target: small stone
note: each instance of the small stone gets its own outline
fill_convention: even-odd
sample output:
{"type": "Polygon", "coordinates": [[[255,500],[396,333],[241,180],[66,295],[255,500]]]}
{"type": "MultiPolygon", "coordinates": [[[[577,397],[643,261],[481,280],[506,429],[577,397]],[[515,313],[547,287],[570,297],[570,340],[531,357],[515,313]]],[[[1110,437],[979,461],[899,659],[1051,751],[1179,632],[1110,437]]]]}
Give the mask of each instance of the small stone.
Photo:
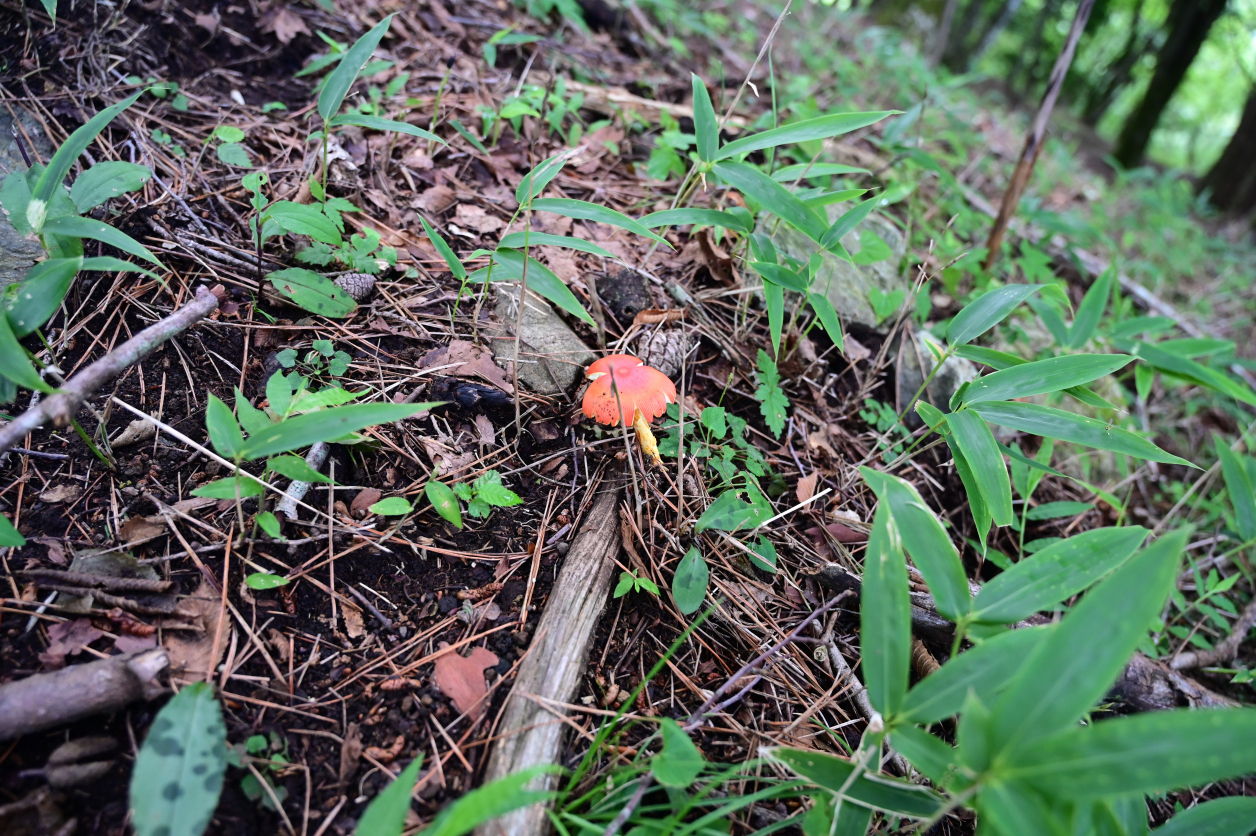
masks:
{"type": "Polygon", "coordinates": [[[529,638],[524,632],[516,632],[512,634],[511,638],[514,644],[519,647],[522,648],[528,644],[529,638]]]}
{"type": "MultiPolygon", "coordinates": [[[[556,395],[571,391],[583,377],[584,369],[597,358],[549,303],[529,292],[523,311],[519,354],[520,360],[518,377],[522,388],[543,395],[556,395]]],[[[519,288],[504,286],[496,286],[495,325],[486,328],[494,358],[506,370],[509,377],[515,349],[514,332],[519,319],[519,288]]]]}
{"type": "Polygon", "coordinates": [[[441,614],[447,614],[458,608],[459,603],[456,597],[451,595],[447,595],[439,600],[438,605],[438,609],[441,614]]]}
{"type": "Polygon", "coordinates": [[[565,541],[561,541],[555,545],[555,550],[560,557],[565,557],[570,549],[569,543],[565,541]]]}

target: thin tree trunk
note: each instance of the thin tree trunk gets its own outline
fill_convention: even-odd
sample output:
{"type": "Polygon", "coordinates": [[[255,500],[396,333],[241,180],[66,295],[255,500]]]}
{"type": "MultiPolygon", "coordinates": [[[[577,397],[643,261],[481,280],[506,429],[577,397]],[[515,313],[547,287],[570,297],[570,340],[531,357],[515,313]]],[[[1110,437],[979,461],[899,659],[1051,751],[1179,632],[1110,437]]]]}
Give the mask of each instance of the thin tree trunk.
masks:
{"type": "Polygon", "coordinates": [[[943,53],[942,63],[955,74],[965,73],[971,65],[971,55],[969,47],[973,40],[970,34],[977,28],[981,13],[986,4],[985,0],[968,0],[958,23],[948,34],[948,42],[943,53]]]}
{"type": "Polygon", "coordinates": [[[1139,39],[1139,29],[1147,0],[1140,0],[1134,11],[1134,15],[1129,27],[1126,43],[1119,57],[1110,64],[1103,80],[1089,91],[1084,109],[1083,122],[1094,127],[1115,99],[1120,90],[1131,81],[1134,67],[1153,41],[1154,35],[1139,39]]]}
{"type": "Polygon", "coordinates": [[[1039,68],[1046,56],[1043,48],[1047,24],[1056,18],[1063,0],[1047,0],[1039,16],[1032,40],[1021,52],[1012,76],[1021,76],[1022,81],[1021,86],[1022,93],[1028,96],[1039,73],[1039,68]],[[1024,66],[1023,75],[1020,73],[1024,66]]]}
{"type": "Polygon", "coordinates": [[[954,19],[960,0],[947,0],[940,23],[929,61],[931,67],[937,67],[945,53],[954,19]]]}
{"type": "Polygon", "coordinates": [[[1224,212],[1240,214],[1256,209],[1256,85],[1250,92],[1239,124],[1222,154],[1201,183],[1201,190],[1210,190],[1212,204],[1224,212]]]}
{"type": "Polygon", "coordinates": [[[1144,98],[1129,117],[1119,137],[1114,156],[1125,168],[1132,168],[1142,163],[1153,133],[1163,113],[1196,57],[1213,24],[1226,8],[1227,0],[1174,0],[1167,23],[1168,37],[1158,54],[1156,68],[1144,98]]]}
{"type": "Polygon", "coordinates": [[[994,23],[982,38],[980,43],[973,52],[970,61],[975,64],[980,61],[982,57],[993,45],[999,36],[1010,24],[1023,4],[1023,0],[1008,0],[994,23]]]}

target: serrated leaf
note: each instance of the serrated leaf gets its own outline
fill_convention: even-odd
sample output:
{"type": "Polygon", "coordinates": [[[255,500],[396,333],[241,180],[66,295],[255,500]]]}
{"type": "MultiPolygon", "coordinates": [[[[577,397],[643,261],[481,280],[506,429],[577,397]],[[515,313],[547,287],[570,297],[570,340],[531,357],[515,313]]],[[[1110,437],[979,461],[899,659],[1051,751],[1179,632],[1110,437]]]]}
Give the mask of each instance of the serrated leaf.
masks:
{"type": "Polygon", "coordinates": [[[495,470],[491,470],[476,479],[472,486],[477,498],[491,506],[498,507],[509,507],[521,504],[522,500],[515,492],[504,486],[500,473],[495,470]]]}
{"type": "Polygon", "coordinates": [[[758,349],[758,366],[760,373],[760,384],[753,395],[761,402],[760,410],[768,426],[772,431],[775,437],[779,438],[785,426],[786,414],[789,402],[779,385],[779,373],[776,365],[763,349],[758,349]]]}
{"type": "Polygon", "coordinates": [[[103,161],[96,164],[77,177],[70,190],[70,196],[79,214],[84,214],[104,203],[111,198],[140,189],[152,176],[151,170],[144,166],[128,162],[114,161],[103,161]]]}
{"type": "Polygon", "coordinates": [[[697,547],[691,547],[678,563],[673,577],[672,592],[678,608],[682,614],[687,615],[697,611],[701,606],[706,594],[709,582],[709,568],[697,547]]]}
{"type": "Polygon", "coordinates": [[[357,304],[346,292],[324,276],[306,269],[293,267],[271,272],[266,277],[278,293],[300,308],[330,318],[342,318],[348,316],[356,310],[357,304]]]}
{"type": "Polygon", "coordinates": [[[237,142],[230,142],[219,145],[215,150],[216,156],[221,162],[237,167],[249,169],[253,167],[252,163],[244,146],[237,142]]]}

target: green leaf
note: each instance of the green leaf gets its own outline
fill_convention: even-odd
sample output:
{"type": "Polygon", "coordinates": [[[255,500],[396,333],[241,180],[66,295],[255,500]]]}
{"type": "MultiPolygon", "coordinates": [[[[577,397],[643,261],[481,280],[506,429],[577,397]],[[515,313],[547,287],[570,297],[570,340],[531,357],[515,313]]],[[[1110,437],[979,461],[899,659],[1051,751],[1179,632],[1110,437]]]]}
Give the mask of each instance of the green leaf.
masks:
{"type": "Polygon", "coordinates": [[[206,413],[206,423],[210,439],[215,449],[224,457],[235,458],[243,447],[244,441],[240,427],[230,408],[222,401],[210,393],[206,413]]]}
{"type": "Polygon", "coordinates": [[[744,163],[722,162],[714,166],[715,173],[723,180],[749,197],[765,209],[775,214],[817,242],[824,238],[828,225],[811,209],[790,191],[755,168],[744,163]]]}
{"type": "Polygon", "coordinates": [[[778,556],[774,543],[762,535],[750,549],[755,553],[748,556],[752,564],[760,570],[774,574],[777,570],[778,556]]]}
{"type": "Polygon", "coordinates": [[[1173,587],[1177,569],[1190,530],[1182,529],[1169,534],[1131,558],[1097,585],[1067,614],[1027,661],[991,710],[994,749],[1010,753],[1072,725],[1102,697],[1145,636],[1173,587]]]}
{"type": "MultiPolygon", "coordinates": [[[[983,552],[985,551],[987,538],[992,522],[992,516],[983,496],[971,465],[956,442],[952,433],[946,432],[946,440],[969,502],[970,510],[983,552]]],[[[917,405],[917,411],[923,413],[928,402],[921,401],[917,405]]],[[[941,416],[941,421],[945,424],[945,417],[941,416]]]]}
{"type": "Polygon", "coordinates": [[[32,199],[42,201],[45,206],[52,201],[54,191],[61,186],[74,162],[103,129],[118,115],[138,99],[143,91],[138,91],[126,99],[100,112],[81,127],[75,130],[56,152],[32,189],[32,199]]]}
{"type": "Polygon", "coordinates": [[[1005,768],[1007,776],[1030,784],[1045,793],[1062,798],[1085,799],[1124,793],[1154,793],[1239,777],[1256,771],[1256,747],[1243,744],[1256,738],[1256,708],[1178,709],[1152,712],[1102,721],[1082,728],[1072,728],[1016,752],[1005,768]]]}
{"type": "Polygon", "coordinates": [[[845,801],[893,815],[919,819],[929,818],[940,810],[944,802],[932,789],[902,781],[886,778],[865,772],[851,782],[854,765],[849,761],[814,750],[773,748],[763,751],[766,756],[783,763],[800,776],[823,789],[841,795],[845,801]]]}
{"type": "Polygon", "coordinates": [[[867,193],[869,189],[844,189],[840,190],[827,192],[819,191],[815,194],[808,196],[804,193],[799,195],[805,204],[814,210],[833,204],[852,200],[867,193]]]}
{"type": "Polygon", "coordinates": [[[238,421],[245,432],[252,434],[268,427],[272,422],[265,412],[252,406],[237,386],[235,392],[236,409],[238,421]]]}
{"type": "MultiPolygon", "coordinates": [[[[673,579],[672,592],[678,608],[682,614],[687,615],[697,611],[701,606],[706,594],[709,582],[709,569],[697,547],[691,547],[677,565],[673,579]]],[[[720,497],[729,496],[736,496],[731,492],[727,492],[720,497]]]]}
{"type": "Polygon", "coordinates": [[[872,112],[832,114],[802,121],[758,133],[729,143],[720,148],[716,159],[725,160],[742,154],[788,144],[795,144],[833,137],[870,125],[899,111],[872,112]]]}
{"type": "Polygon", "coordinates": [[[826,295],[818,293],[807,293],[808,301],[825,331],[839,353],[844,353],[844,337],[838,316],[832,303],[826,295]]]}
{"type": "Polygon", "coordinates": [[[1011,489],[1006,465],[992,433],[985,421],[971,410],[963,410],[946,416],[954,440],[971,469],[978,488],[995,524],[1001,526],[1009,525],[1013,520],[1011,489]]]}
{"type": "Polygon", "coordinates": [[[50,259],[36,264],[30,268],[24,281],[18,284],[7,313],[14,336],[19,339],[28,335],[44,324],[57,312],[82,262],[82,258],[50,259]]]}
{"type": "Polygon", "coordinates": [[[1183,356],[1146,343],[1138,343],[1132,348],[1133,353],[1161,371],[1173,374],[1212,389],[1246,404],[1256,406],[1256,392],[1247,386],[1229,377],[1220,371],[1203,365],[1183,356]]]}
{"type": "Polygon", "coordinates": [[[1240,535],[1245,542],[1256,538],[1256,494],[1243,461],[1220,437],[1214,434],[1214,442],[1229,498],[1235,512],[1235,519],[1240,535]]]}
{"type": "Polygon", "coordinates": [[[806,163],[786,166],[772,173],[772,179],[782,183],[796,180],[823,177],[834,175],[859,174],[870,174],[870,170],[840,164],[824,163],[804,164],[806,163]]]}
{"type": "MultiPolygon", "coordinates": [[[[530,256],[527,259],[527,285],[529,290],[536,293],[563,310],[593,326],[594,321],[577,298],[562,280],[547,267],[530,256]]],[[[517,250],[501,248],[493,252],[493,260],[501,269],[500,273],[507,279],[522,280],[524,259],[523,253],[517,250]]]]}
{"type": "Polygon", "coordinates": [[[184,688],[158,712],[137,755],[131,776],[129,792],[133,826],[138,836],[200,836],[208,827],[220,795],[227,763],[226,730],[212,683],[196,682],[184,688]]]}
{"type": "Polygon", "coordinates": [[[663,749],[650,763],[655,780],[663,786],[684,789],[690,786],[705,766],[705,762],[697,748],[676,721],[667,717],[660,719],[660,730],[663,742],[663,749]]]}
{"type": "MultiPolygon", "coordinates": [[[[521,205],[540,195],[544,189],[564,167],[567,160],[566,156],[560,154],[544,160],[527,173],[521,181],[515,192],[516,201],[521,205]]],[[[515,246],[504,244],[502,246],[515,246]]]]}
{"type": "Polygon", "coordinates": [[[744,526],[759,521],[759,511],[751,504],[739,498],[737,490],[727,490],[717,497],[699,518],[695,524],[695,534],[711,529],[729,532],[736,531],[744,526]]]}
{"type": "Polygon", "coordinates": [[[165,269],[150,251],[132,237],[121,231],[94,219],[68,215],[49,219],[43,226],[43,232],[57,235],[81,238],[89,238],[100,241],[128,253],[145,259],[165,269]]]}
{"type": "Polygon", "coordinates": [[[462,525],[461,509],[456,495],[447,485],[433,479],[428,481],[425,487],[425,494],[434,509],[440,516],[460,530],[462,525]]]}
{"type": "Polygon", "coordinates": [[[658,242],[670,248],[671,244],[638,222],[619,212],[590,202],[566,198],[537,198],[532,201],[532,211],[547,211],[567,217],[601,223],[621,228],[658,242]]]}
{"type": "Polygon", "coordinates": [[[643,216],[640,220],[641,225],[651,229],[667,226],[695,225],[720,227],[747,234],[752,231],[754,225],[746,223],[746,219],[730,212],[701,208],[681,208],[659,211],[643,216]]]}
{"type": "MultiPolygon", "coordinates": [[[[466,793],[445,808],[427,828],[422,831],[422,836],[464,836],[480,825],[514,810],[552,799],[557,793],[534,788],[545,785],[540,776],[562,771],[558,765],[544,765],[524,769],[466,793]]],[[[374,831],[358,830],[356,836],[375,836],[374,831]]]]}
{"type": "Polygon", "coordinates": [[[467,280],[467,273],[464,266],[442,236],[430,225],[426,219],[420,216],[420,220],[426,233],[437,251],[442,257],[455,277],[462,281],[467,280]]]}
{"type": "Polygon", "coordinates": [[[26,353],[14,334],[7,316],[0,316],[0,375],[25,388],[43,392],[54,391],[42,379],[29,360],[26,353]]]}
{"type": "Polygon", "coordinates": [[[1176,815],[1168,822],[1154,831],[1154,836],[1249,836],[1256,818],[1256,797],[1233,796],[1213,800],[1198,804],[1176,815]]]}
{"type": "Polygon", "coordinates": [[[436,403],[402,404],[379,403],[375,404],[352,404],[291,417],[271,425],[268,429],[249,438],[240,453],[245,460],[253,460],[309,446],[320,441],[333,441],[365,428],[404,419],[440,404],[436,403]]]}
{"type": "Polygon", "coordinates": [[[727,415],[726,410],[722,407],[709,406],[703,409],[700,417],[700,421],[702,425],[711,431],[715,438],[719,439],[723,439],[727,432],[727,415]]]}
{"type": "Polygon", "coordinates": [[[899,529],[888,503],[878,503],[865,556],[860,609],[861,663],[869,698],[874,708],[885,717],[893,717],[899,710],[908,686],[911,630],[907,570],[899,529]]]}
{"type": "Polygon", "coordinates": [[[269,573],[262,573],[258,572],[246,576],[245,582],[248,587],[255,590],[264,591],[287,585],[291,582],[288,579],[281,576],[269,573]]]}
{"type": "Polygon", "coordinates": [[[325,123],[329,123],[339,110],[350,88],[363,68],[370,59],[390,25],[393,15],[388,15],[374,27],[360,38],[346,51],[336,67],[326,78],[318,99],[317,111],[325,123]]]}
{"type": "Polygon", "coordinates": [[[937,785],[943,784],[946,777],[957,764],[957,757],[953,748],[933,735],[913,725],[895,726],[891,733],[891,742],[895,749],[906,758],[919,771],[937,785]]]}
{"type": "Polygon", "coordinates": [[[477,497],[488,504],[495,507],[509,507],[521,504],[522,500],[517,494],[503,485],[500,473],[495,470],[490,470],[476,479],[472,487],[477,497]]]}
{"type": "Polygon", "coordinates": [[[1096,332],[1111,295],[1112,281],[1116,272],[1115,263],[1107,268],[1092,284],[1079,305],[1070,330],[1067,347],[1076,349],[1086,345],[1096,332]]]}
{"type": "Polygon", "coordinates": [[[708,163],[716,161],[719,141],[717,119],[708,90],[699,75],[691,74],[692,89],[693,119],[697,153],[700,160],[708,163]]]}
{"type": "Polygon", "coordinates": [[[411,513],[413,508],[410,502],[402,497],[387,497],[371,505],[368,510],[373,514],[384,516],[402,516],[411,513]]]}
{"type": "Polygon", "coordinates": [[[445,140],[427,130],[417,127],[406,122],[358,113],[347,113],[333,117],[330,121],[330,127],[337,127],[350,125],[368,128],[373,130],[397,132],[444,145],[448,144],[445,140]]]}
{"type": "Polygon", "coordinates": [[[255,521],[262,530],[266,534],[274,539],[283,539],[281,525],[274,513],[267,511],[263,511],[255,515],[255,521]]]}
{"type": "Polygon", "coordinates": [[[963,308],[952,320],[948,327],[947,338],[952,347],[958,347],[970,342],[983,334],[1006,317],[1011,311],[1037,291],[1043,288],[1043,284],[1026,285],[1015,284],[1006,286],[987,292],[963,308]]]}
{"type": "Polygon", "coordinates": [[[1027,511],[1025,515],[1027,520],[1046,520],[1073,517],[1094,509],[1093,505],[1088,503],[1069,501],[1057,501],[1043,504],[1027,511]]]}
{"type": "Polygon", "coordinates": [[[1039,646],[1053,626],[1010,630],[983,641],[975,647],[951,659],[938,670],[923,679],[908,692],[902,707],[902,716],[911,723],[930,724],[939,722],[960,712],[970,691],[983,703],[991,703],[1013,679],[1025,660],[1039,646]]]}
{"type": "Polygon", "coordinates": [[[809,283],[800,273],[787,267],[775,263],[751,262],[749,266],[757,272],[767,281],[793,291],[806,294],[809,290],[809,283]]]}
{"type": "Polygon", "coordinates": [[[79,213],[84,214],[104,203],[111,198],[140,189],[152,176],[151,170],[144,166],[128,162],[112,161],[102,161],[92,166],[75,180],[70,191],[70,196],[79,213]]]}
{"type": "Polygon", "coordinates": [[[348,293],[323,276],[307,269],[293,267],[269,273],[266,278],[279,294],[304,310],[331,318],[342,318],[350,315],[356,310],[357,304],[348,293]]]}
{"type": "Polygon", "coordinates": [[[242,144],[235,142],[220,144],[215,150],[217,158],[222,162],[229,165],[242,168],[251,169],[253,166],[246,149],[242,144]]]}
{"type": "Polygon", "coordinates": [[[1061,410],[1029,403],[992,402],[975,404],[971,408],[988,422],[1001,425],[1018,431],[1120,453],[1158,462],[1196,467],[1189,461],[1167,453],[1148,440],[1107,423],[1061,410]]]}
{"type": "Polygon", "coordinates": [[[763,288],[766,309],[768,315],[770,336],[774,353],[779,354],[784,322],[784,290],[781,286],[765,278],[763,288]]]}
{"type": "Polygon", "coordinates": [[[317,207],[286,201],[275,202],[264,215],[286,233],[305,235],[317,241],[333,246],[339,246],[343,243],[340,230],[332,220],[317,207]]]}
{"type": "Polygon", "coordinates": [[[973,615],[978,622],[1012,623],[1060,603],[1083,590],[1123,564],[1140,547],[1148,532],[1140,526],[1100,528],[1088,531],[1050,545],[998,575],[984,586],[973,603],[973,615]]]}
{"type": "Polygon", "coordinates": [[[0,547],[20,547],[26,545],[26,540],[7,517],[0,515],[0,547]]]}
{"type": "Polygon", "coordinates": [[[997,834],[1013,834],[1017,836],[1058,836],[1065,832],[1062,813],[1056,810],[1032,788],[1019,782],[1002,782],[985,785],[978,796],[976,806],[982,822],[994,828],[997,834]]]}
{"type": "Polygon", "coordinates": [[[828,228],[818,243],[823,247],[846,257],[844,248],[840,250],[833,249],[834,245],[840,245],[841,239],[863,221],[878,204],[880,197],[875,196],[861,202],[846,212],[828,228]]]}
{"type": "Polygon", "coordinates": [[[411,796],[416,783],[423,760],[422,753],[407,766],[405,770],[373,799],[359,820],[354,832],[356,836],[399,836],[405,828],[405,822],[411,807],[411,796]]]}
{"type": "Polygon", "coordinates": [[[772,431],[775,437],[779,438],[785,426],[786,412],[790,403],[779,386],[780,378],[776,364],[763,349],[759,349],[757,363],[760,374],[760,383],[753,396],[761,402],[760,410],[768,426],[772,431]]]}
{"type": "Polygon", "coordinates": [[[1080,386],[1118,370],[1135,358],[1129,355],[1065,355],[1019,365],[986,375],[970,383],[963,397],[966,404],[993,401],[1005,401],[1063,390],[1071,387],[1080,386]]]}
{"type": "Polygon", "coordinates": [[[239,477],[228,477],[209,482],[191,491],[193,496],[217,499],[239,499],[262,495],[265,489],[262,483],[242,472],[239,477]]]}
{"type": "Polygon", "coordinates": [[[525,232],[513,232],[503,237],[499,243],[499,247],[522,250],[526,244],[529,248],[539,246],[556,246],[572,249],[606,258],[618,258],[614,254],[589,241],[573,237],[552,234],[535,231],[525,232]]]}

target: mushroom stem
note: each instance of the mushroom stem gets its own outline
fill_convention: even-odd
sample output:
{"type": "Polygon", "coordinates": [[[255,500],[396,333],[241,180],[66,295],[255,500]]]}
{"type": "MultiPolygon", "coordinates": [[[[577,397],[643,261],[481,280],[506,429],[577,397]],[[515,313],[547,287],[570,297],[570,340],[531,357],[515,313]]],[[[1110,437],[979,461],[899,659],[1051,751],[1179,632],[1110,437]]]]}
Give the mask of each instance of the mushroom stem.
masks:
{"type": "Polygon", "coordinates": [[[656,439],[647,421],[639,409],[634,411],[633,427],[639,444],[644,454],[650,457],[658,465],[662,464],[657,445],[656,439]]]}

